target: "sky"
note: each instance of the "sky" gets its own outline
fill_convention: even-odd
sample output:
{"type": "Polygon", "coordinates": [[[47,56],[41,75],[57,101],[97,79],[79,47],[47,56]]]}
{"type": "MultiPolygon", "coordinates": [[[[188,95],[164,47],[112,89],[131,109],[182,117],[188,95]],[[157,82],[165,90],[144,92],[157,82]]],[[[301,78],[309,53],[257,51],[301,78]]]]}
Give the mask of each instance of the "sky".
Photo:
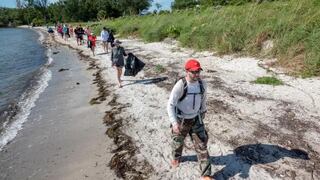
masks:
{"type": "MultiPolygon", "coordinates": [[[[15,8],[16,6],[16,0],[0,0],[0,7],[4,7],[15,8]]],[[[48,2],[55,2],[59,0],[57,0],[48,0],[48,2]]]]}
{"type": "Polygon", "coordinates": [[[171,9],[171,2],[175,1],[173,0],[153,0],[153,3],[149,10],[151,11],[155,9],[156,9],[156,8],[155,4],[158,3],[163,7],[159,8],[162,10],[167,10],[171,9]]]}
{"type": "MultiPolygon", "coordinates": [[[[157,8],[156,7],[155,4],[158,3],[162,5],[161,10],[169,10],[171,6],[171,2],[175,0],[153,0],[153,3],[149,10],[152,11],[157,8]]],[[[0,7],[8,7],[12,8],[16,7],[16,0],[0,0],[0,7]]],[[[49,2],[55,2],[59,0],[57,0],[49,0],[49,2]]]]}

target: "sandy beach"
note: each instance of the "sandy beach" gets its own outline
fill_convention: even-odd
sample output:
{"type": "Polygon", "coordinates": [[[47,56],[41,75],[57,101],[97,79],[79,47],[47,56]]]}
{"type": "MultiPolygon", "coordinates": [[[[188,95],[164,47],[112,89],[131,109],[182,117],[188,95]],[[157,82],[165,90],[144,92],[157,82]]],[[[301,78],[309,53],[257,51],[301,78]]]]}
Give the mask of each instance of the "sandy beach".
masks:
{"type": "MultiPolygon", "coordinates": [[[[55,39],[58,43],[65,44],[80,53],[83,68],[74,69],[66,65],[57,66],[54,62],[53,79],[49,82],[53,84],[56,77],[66,78],[73,73],[73,80],[67,79],[59,81],[61,89],[57,85],[49,86],[41,96],[28,121],[18,137],[5,148],[5,153],[1,153],[1,177],[12,179],[29,176],[33,179],[97,179],[101,178],[132,179],[199,179],[200,172],[194,150],[189,138],[185,142],[186,146],[183,156],[183,161],[178,168],[172,169],[170,165],[171,157],[169,121],[167,117],[166,107],[170,92],[176,79],[184,75],[183,65],[188,58],[198,58],[203,67],[202,77],[208,82],[208,112],[204,121],[209,135],[208,149],[212,166],[213,177],[218,180],[231,179],[259,179],[263,180],[280,179],[320,179],[320,167],[320,110],[320,78],[302,79],[288,76],[282,72],[267,66],[266,61],[248,57],[218,56],[213,52],[199,52],[179,46],[178,42],[169,39],[164,42],[145,43],[137,39],[120,39],[127,52],[132,52],[147,64],[136,77],[123,77],[123,88],[118,88],[116,81],[116,72],[111,66],[110,55],[103,52],[100,42],[97,42],[96,55],[95,57],[87,47],[77,45],[75,39],[65,41],[56,35],[55,39]],[[274,76],[282,80],[285,84],[280,86],[260,85],[251,82],[262,76],[274,76]],[[31,163],[37,164],[32,170],[25,167],[31,163]],[[42,124],[38,119],[46,119],[47,123],[42,124]],[[34,161],[35,154],[39,155],[39,160],[34,161]],[[65,71],[57,72],[61,68],[70,69],[65,71]],[[55,95],[58,91],[64,91],[59,95],[55,95]],[[162,67],[161,71],[155,67],[162,67]],[[60,99],[61,103],[54,103],[60,99]],[[40,144],[47,143],[44,147],[40,144]]],[[[63,52],[59,50],[57,56],[63,52]]]]}
{"type": "Polygon", "coordinates": [[[163,42],[145,43],[137,39],[121,39],[123,45],[127,52],[131,52],[146,63],[146,68],[135,77],[123,77],[123,88],[117,88],[115,70],[111,67],[110,54],[104,54],[98,41],[96,51],[97,55],[93,57],[89,49],[84,46],[77,46],[75,41],[71,40],[66,42],[59,38],[57,40],[81,51],[83,55],[92,57],[97,60],[92,66],[99,69],[100,89],[100,96],[95,100],[106,102],[109,109],[105,113],[104,121],[108,127],[107,134],[114,142],[118,148],[114,149],[114,155],[110,163],[118,176],[127,179],[135,178],[146,179],[199,179],[199,170],[196,157],[189,138],[187,138],[183,161],[177,169],[172,169],[170,165],[171,156],[169,123],[167,117],[166,106],[170,91],[177,77],[182,77],[184,73],[183,66],[185,61],[190,58],[198,58],[204,69],[202,76],[208,83],[208,113],[205,122],[209,135],[209,141],[208,146],[211,159],[213,175],[214,179],[293,179],[318,179],[320,175],[319,169],[320,161],[320,130],[319,93],[320,81],[318,77],[305,79],[287,76],[284,72],[267,66],[268,59],[257,59],[249,57],[225,56],[216,56],[214,52],[198,52],[191,49],[181,48],[178,42],[169,39],[163,42]],[[278,86],[262,85],[251,83],[257,78],[263,76],[274,76],[283,81],[284,85],[278,86]],[[162,67],[163,71],[156,70],[158,66],[162,67]]]}
{"type": "Polygon", "coordinates": [[[66,47],[58,45],[50,41],[48,45],[52,52],[53,62],[49,68],[52,73],[52,78],[49,82],[48,86],[40,96],[28,119],[23,128],[12,142],[6,146],[0,154],[0,179],[16,180],[21,179],[102,179],[116,177],[114,173],[107,168],[111,155],[108,149],[112,146],[112,142],[105,134],[106,129],[102,121],[105,109],[103,104],[93,106],[89,103],[91,98],[95,96],[97,87],[92,83],[94,78],[92,74],[95,70],[87,70],[89,64],[85,59],[81,59],[77,52],[66,47]]]}

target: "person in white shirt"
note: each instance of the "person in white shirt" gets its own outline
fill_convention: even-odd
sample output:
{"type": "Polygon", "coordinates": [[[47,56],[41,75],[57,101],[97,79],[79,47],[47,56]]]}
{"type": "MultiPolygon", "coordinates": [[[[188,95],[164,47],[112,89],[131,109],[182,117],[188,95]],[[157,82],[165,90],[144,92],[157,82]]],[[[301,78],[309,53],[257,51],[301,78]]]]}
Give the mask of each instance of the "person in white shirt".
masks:
{"type": "Polygon", "coordinates": [[[101,37],[103,48],[106,53],[108,53],[108,44],[109,34],[106,28],[107,27],[103,27],[103,30],[101,32],[101,37]]]}
{"type": "Polygon", "coordinates": [[[184,142],[185,137],[189,134],[194,144],[200,166],[201,174],[201,179],[211,179],[211,165],[209,159],[209,154],[207,149],[208,135],[205,129],[203,121],[207,110],[206,105],[206,92],[207,86],[205,81],[200,78],[200,73],[202,69],[198,60],[190,59],[185,63],[186,76],[178,81],[173,88],[168,102],[167,109],[172,129],[172,151],[173,159],[171,163],[172,167],[177,167],[179,164],[181,159],[184,142]]]}

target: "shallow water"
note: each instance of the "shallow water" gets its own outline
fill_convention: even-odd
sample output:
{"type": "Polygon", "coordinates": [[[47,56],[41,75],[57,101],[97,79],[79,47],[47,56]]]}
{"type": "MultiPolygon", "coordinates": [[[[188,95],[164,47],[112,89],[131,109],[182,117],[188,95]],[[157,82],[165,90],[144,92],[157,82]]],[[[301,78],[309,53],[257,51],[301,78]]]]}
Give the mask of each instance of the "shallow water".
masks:
{"type": "Polygon", "coordinates": [[[0,54],[0,150],[2,145],[6,144],[9,139],[8,134],[9,129],[16,132],[28,114],[35,99],[43,88],[45,83],[50,79],[48,72],[45,66],[48,60],[48,57],[46,49],[41,43],[40,34],[30,29],[16,28],[0,28],[0,54]],[[22,122],[17,125],[17,122],[22,122]]]}

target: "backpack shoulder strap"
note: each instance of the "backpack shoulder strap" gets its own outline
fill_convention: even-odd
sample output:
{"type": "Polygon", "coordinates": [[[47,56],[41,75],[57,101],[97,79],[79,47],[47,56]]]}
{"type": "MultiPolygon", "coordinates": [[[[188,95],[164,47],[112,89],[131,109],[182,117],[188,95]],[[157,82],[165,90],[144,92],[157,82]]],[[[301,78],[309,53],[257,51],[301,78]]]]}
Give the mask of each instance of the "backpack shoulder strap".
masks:
{"type": "Polygon", "coordinates": [[[202,104],[204,100],[204,95],[205,89],[203,83],[201,79],[198,80],[199,83],[201,96],[201,103],[199,111],[199,113],[202,108],[202,104]]]}
{"type": "Polygon", "coordinates": [[[183,83],[183,93],[181,97],[180,96],[179,101],[181,101],[186,97],[188,88],[187,86],[187,82],[184,76],[182,79],[181,77],[181,79],[183,83]]]}
{"type": "Polygon", "coordinates": [[[204,89],[203,83],[201,79],[198,80],[200,88],[200,92],[202,95],[205,91],[205,87],[204,89]]]}

